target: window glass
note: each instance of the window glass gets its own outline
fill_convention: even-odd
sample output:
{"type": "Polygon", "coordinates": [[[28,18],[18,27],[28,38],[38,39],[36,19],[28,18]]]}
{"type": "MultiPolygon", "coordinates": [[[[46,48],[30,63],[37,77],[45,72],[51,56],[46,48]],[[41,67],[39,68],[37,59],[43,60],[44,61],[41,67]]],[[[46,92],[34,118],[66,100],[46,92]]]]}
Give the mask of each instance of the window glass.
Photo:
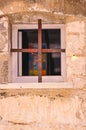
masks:
{"type": "MultiPolygon", "coordinates": [[[[50,49],[61,48],[61,44],[60,41],[61,43],[60,34],[60,29],[43,29],[42,34],[42,43],[46,43],[46,48],[50,49]]],[[[44,47],[44,46],[43,45],[43,47],[44,47]]]]}
{"type": "MultiPolygon", "coordinates": [[[[19,70],[18,75],[21,76],[38,76],[38,53],[31,53],[19,52],[18,55],[18,63],[19,61],[18,66],[19,70]]],[[[42,53],[42,76],[51,75],[61,75],[61,53],[49,53],[45,52],[47,53],[42,53]]],[[[42,32],[42,49],[56,49],[61,47],[60,30],[61,29],[43,29],[42,32]]],[[[32,29],[28,30],[19,30],[18,32],[22,34],[21,41],[23,43],[18,43],[19,48],[25,49],[29,48],[27,49],[37,49],[38,47],[38,31],[35,29],[30,30],[32,29]]]]}
{"type": "MultiPolygon", "coordinates": [[[[22,53],[22,76],[34,76],[38,75],[38,70],[37,72],[38,68],[38,64],[37,59],[38,58],[37,54],[33,53],[22,53]]],[[[29,49],[37,49],[38,47],[38,30],[34,29],[35,30],[22,30],[22,49],[28,48],[29,49]]],[[[20,60],[19,62],[21,62],[20,60]]]]}
{"type": "Polygon", "coordinates": [[[47,66],[47,75],[61,75],[61,54],[59,53],[48,53],[47,56],[47,62],[46,60],[47,66]]]}

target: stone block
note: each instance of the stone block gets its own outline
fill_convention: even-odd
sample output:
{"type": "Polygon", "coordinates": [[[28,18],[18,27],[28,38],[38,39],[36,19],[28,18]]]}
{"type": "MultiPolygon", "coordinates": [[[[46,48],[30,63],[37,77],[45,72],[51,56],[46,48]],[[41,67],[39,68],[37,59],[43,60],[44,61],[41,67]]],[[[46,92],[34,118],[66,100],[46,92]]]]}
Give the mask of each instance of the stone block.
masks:
{"type": "MultiPolygon", "coordinates": [[[[42,1],[42,2],[44,6],[45,7],[47,7],[45,8],[52,12],[62,12],[64,9],[64,0],[57,0],[59,1],[55,0],[50,0],[52,1],[48,0],[44,0],[46,1],[42,1]]],[[[41,3],[41,2],[40,1],[40,3],[41,3]]]]}
{"type": "Polygon", "coordinates": [[[4,17],[5,18],[1,18],[0,21],[0,51],[8,51],[8,19],[4,17]]]}
{"type": "Polygon", "coordinates": [[[4,52],[2,53],[0,53],[0,83],[4,83],[8,81],[8,53],[4,52]]]}
{"type": "Polygon", "coordinates": [[[1,18],[0,19],[0,26],[1,30],[8,30],[8,18],[7,17],[3,17],[1,18]]]}
{"type": "Polygon", "coordinates": [[[68,22],[66,25],[66,50],[67,56],[76,55],[85,55],[85,53],[83,51],[86,46],[85,41],[85,30],[86,32],[85,27],[85,22],[84,21],[80,21],[80,19],[77,20],[68,22]]]}
{"type": "Polygon", "coordinates": [[[72,80],[73,82],[73,87],[76,88],[86,88],[86,75],[82,75],[84,76],[74,76],[72,80]]]}
{"type": "MultiPolygon", "coordinates": [[[[71,0],[70,1],[68,0],[63,1],[65,0],[44,0],[46,1],[42,0],[20,0],[22,1],[17,0],[13,1],[10,0],[6,1],[8,0],[4,0],[4,4],[3,1],[0,3],[1,12],[3,12],[5,14],[11,14],[17,12],[15,13],[19,12],[23,12],[28,11],[28,8],[29,10],[30,6],[33,6],[33,8],[35,4],[42,5],[43,5],[43,7],[52,12],[57,12],[57,13],[59,12],[67,14],[75,14],[79,15],[78,14],[86,16],[86,10],[85,12],[86,6],[86,1],[84,0],[77,1],[71,0]]],[[[32,8],[31,10],[33,11],[32,8]]]]}
{"type": "Polygon", "coordinates": [[[2,1],[1,3],[1,11],[7,14],[11,14],[20,12],[24,12],[29,10],[30,11],[42,11],[40,10],[46,11],[47,10],[51,12],[63,12],[64,10],[64,0],[57,0],[59,1],[55,0],[50,0],[52,1],[48,0],[43,1],[45,0],[27,0],[29,1],[25,0],[21,0],[21,1],[16,0],[12,2],[11,0],[7,1],[5,0],[5,5],[6,5],[5,7],[4,5],[2,1]],[[3,5],[4,7],[4,9],[3,7],[2,9],[3,5]]]}
{"type": "Polygon", "coordinates": [[[2,32],[4,33],[0,33],[0,51],[8,51],[8,40],[6,36],[7,34],[7,32],[2,32]]]}
{"type": "Polygon", "coordinates": [[[86,75],[86,57],[82,57],[74,56],[72,57],[67,57],[67,75],[70,75],[67,77],[71,77],[73,75],[78,75],[76,76],[81,75],[86,75]]]}
{"type": "Polygon", "coordinates": [[[72,55],[84,55],[86,54],[82,51],[84,50],[86,45],[85,44],[84,34],[81,35],[77,34],[74,35],[72,34],[68,35],[67,36],[67,44],[66,48],[67,52],[66,50],[67,54],[67,55],[71,56],[72,55]]]}
{"type": "Polygon", "coordinates": [[[76,0],[72,0],[68,1],[70,0],[65,0],[65,4],[64,2],[65,6],[65,13],[74,14],[86,15],[86,9],[85,11],[86,7],[86,1],[84,0],[78,0],[80,1],[76,0]]]}
{"type": "MultiPolygon", "coordinates": [[[[31,129],[36,130],[63,130],[85,130],[86,126],[85,127],[86,121],[86,117],[84,116],[85,112],[83,108],[84,106],[84,100],[82,100],[82,94],[80,98],[73,93],[74,95],[67,97],[50,97],[46,96],[33,95],[21,96],[17,95],[13,97],[9,97],[0,99],[0,126],[1,130],[16,130],[14,129],[21,130],[27,130],[31,129]]],[[[86,99],[86,96],[85,97],[86,99]]]]}
{"type": "Polygon", "coordinates": [[[48,124],[50,125],[46,124],[45,125],[42,123],[38,124],[34,124],[26,125],[11,125],[13,124],[7,125],[0,125],[1,130],[41,130],[39,129],[44,130],[86,130],[86,126],[76,126],[64,125],[60,125],[48,124]],[[45,126],[46,126],[46,127],[45,128],[45,126]]]}
{"type": "Polygon", "coordinates": [[[62,24],[66,21],[65,20],[63,15],[61,16],[54,13],[46,12],[40,12],[42,13],[38,12],[31,12],[33,13],[29,13],[31,14],[30,17],[30,23],[37,23],[38,21],[38,19],[42,19],[42,23],[49,24],[62,24]]]}
{"type": "Polygon", "coordinates": [[[75,57],[67,57],[67,81],[69,81],[73,83],[73,87],[76,88],[81,88],[86,87],[86,57],[79,57],[75,56],[77,57],[73,56],[75,57]]]}

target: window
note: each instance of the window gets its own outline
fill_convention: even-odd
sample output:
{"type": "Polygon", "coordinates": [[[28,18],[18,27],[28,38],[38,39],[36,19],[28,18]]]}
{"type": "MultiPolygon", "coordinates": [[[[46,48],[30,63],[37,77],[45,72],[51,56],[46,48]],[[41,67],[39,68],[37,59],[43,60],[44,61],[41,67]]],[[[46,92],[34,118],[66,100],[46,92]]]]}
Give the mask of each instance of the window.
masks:
{"type": "Polygon", "coordinates": [[[11,52],[12,76],[12,82],[52,82],[65,81],[65,70],[66,72],[65,65],[65,50],[64,29],[64,25],[52,24],[41,24],[41,20],[38,20],[38,25],[36,24],[16,24],[12,25],[12,45],[11,52]]]}

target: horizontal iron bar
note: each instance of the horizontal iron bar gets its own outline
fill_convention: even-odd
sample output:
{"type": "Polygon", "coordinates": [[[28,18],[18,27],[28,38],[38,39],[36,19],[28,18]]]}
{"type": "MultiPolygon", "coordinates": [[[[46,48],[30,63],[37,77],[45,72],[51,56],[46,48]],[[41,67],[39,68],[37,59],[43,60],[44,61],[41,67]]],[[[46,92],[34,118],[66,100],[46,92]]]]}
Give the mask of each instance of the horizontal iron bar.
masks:
{"type": "Polygon", "coordinates": [[[11,49],[11,52],[21,52],[34,53],[34,52],[37,53],[38,51],[38,49],[11,49]]]}
{"type": "MultiPolygon", "coordinates": [[[[38,51],[38,49],[11,49],[11,52],[22,52],[33,53],[37,53],[38,51]]],[[[42,53],[54,53],[65,52],[65,49],[61,49],[57,48],[59,49],[42,49],[42,53]]]]}
{"type": "Polygon", "coordinates": [[[45,53],[45,52],[48,53],[54,53],[65,52],[65,49],[61,49],[57,48],[59,49],[42,49],[42,52],[45,53]]]}

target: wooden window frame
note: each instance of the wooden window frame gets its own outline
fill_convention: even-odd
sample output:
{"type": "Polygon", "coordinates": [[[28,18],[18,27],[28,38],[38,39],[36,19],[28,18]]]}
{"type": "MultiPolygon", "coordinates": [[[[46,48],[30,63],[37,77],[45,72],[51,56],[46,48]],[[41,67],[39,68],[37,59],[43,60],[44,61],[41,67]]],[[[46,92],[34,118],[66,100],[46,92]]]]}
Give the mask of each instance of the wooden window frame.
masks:
{"type": "Polygon", "coordinates": [[[61,69],[62,73],[61,76],[57,76],[57,78],[58,79],[54,81],[56,82],[59,81],[65,81],[66,77],[66,67],[65,63],[66,59],[65,52],[65,47],[64,32],[64,25],[62,24],[43,24],[42,26],[42,22],[40,18],[38,21],[38,26],[37,28],[37,24],[28,24],[30,25],[25,24],[21,25],[23,24],[16,24],[12,25],[12,40],[11,53],[12,51],[11,55],[11,59],[12,71],[11,70],[12,74],[12,82],[38,82],[36,81],[41,82],[43,82],[43,79],[44,77],[44,82],[51,82],[52,82],[52,78],[54,77],[54,80],[56,76],[43,76],[43,77],[42,79],[42,53],[53,53],[57,52],[57,53],[61,52],[61,69]],[[17,58],[17,53],[19,52],[35,53],[38,53],[38,80],[36,75],[36,77],[30,76],[25,76],[27,77],[21,76],[20,77],[17,75],[18,71],[17,58]],[[18,30],[21,29],[28,29],[26,28],[31,29],[37,29],[38,27],[38,49],[19,49],[17,48],[18,36],[18,30]],[[61,29],[61,50],[60,48],[56,49],[42,49],[42,27],[43,25],[43,29],[55,29],[57,28],[61,29]],[[48,78],[50,78],[50,80],[48,81],[48,78]]]}

